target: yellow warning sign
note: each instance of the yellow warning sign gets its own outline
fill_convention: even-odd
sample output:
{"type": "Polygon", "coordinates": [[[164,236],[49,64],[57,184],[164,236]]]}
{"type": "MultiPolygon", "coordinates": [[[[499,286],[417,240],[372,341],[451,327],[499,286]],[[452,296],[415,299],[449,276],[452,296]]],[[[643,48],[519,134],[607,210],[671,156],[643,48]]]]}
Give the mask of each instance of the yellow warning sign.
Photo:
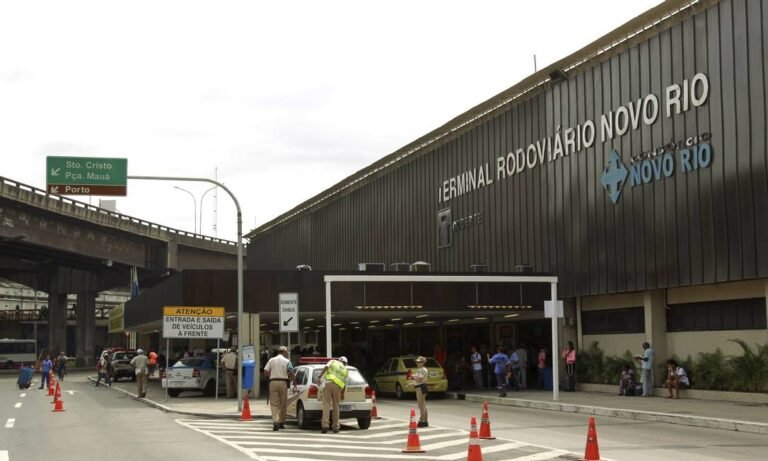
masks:
{"type": "Polygon", "coordinates": [[[173,316],[196,317],[224,317],[225,313],[225,307],[210,307],[188,306],[164,306],[163,311],[163,316],[173,316]]]}

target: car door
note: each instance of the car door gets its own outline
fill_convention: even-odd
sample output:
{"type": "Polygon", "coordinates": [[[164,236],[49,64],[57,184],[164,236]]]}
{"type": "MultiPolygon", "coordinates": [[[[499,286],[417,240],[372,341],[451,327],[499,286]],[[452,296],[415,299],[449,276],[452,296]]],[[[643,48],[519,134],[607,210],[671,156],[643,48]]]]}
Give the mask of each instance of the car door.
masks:
{"type": "Polygon", "coordinates": [[[295,374],[294,384],[290,384],[288,392],[288,399],[287,414],[291,416],[295,417],[296,413],[297,402],[301,399],[306,397],[308,373],[308,368],[300,366],[296,369],[295,374]]]}
{"type": "Polygon", "coordinates": [[[390,359],[382,366],[375,376],[376,383],[380,392],[392,392],[394,389],[391,377],[389,374],[389,370],[393,361],[394,360],[390,359]]]}

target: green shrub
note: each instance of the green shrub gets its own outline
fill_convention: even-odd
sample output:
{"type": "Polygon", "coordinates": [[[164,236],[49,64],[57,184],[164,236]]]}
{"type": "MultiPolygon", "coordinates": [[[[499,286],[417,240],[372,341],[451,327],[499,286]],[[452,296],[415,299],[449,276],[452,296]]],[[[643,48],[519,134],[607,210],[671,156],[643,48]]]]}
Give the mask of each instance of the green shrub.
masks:
{"type": "MultiPolygon", "coordinates": [[[[628,365],[631,369],[635,369],[635,364],[632,353],[628,350],[621,356],[609,356],[605,358],[603,368],[601,383],[604,384],[618,384],[619,380],[620,380],[624,365],[628,365]]],[[[637,370],[634,371],[637,377],[637,370]]]]}
{"type": "Polygon", "coordinates": [[[733,371],[732,381],[734,390],[753,392],[758,392],[763,391],[768,381],[768,344],[764,345],[756,345],[758,350],[754,351],[743,339],[732,339],[728,341],[738,344],[742,348],[743,352],[741,356],[734,356],[729,359],[729,363],[733,371]]]}
{"type": "Polygon", "coordinates": [[[598,341],[593,341],[587,349],[580,352],[577,359],[577,378],[579,382],[590,383],[602,383],[602,379],[604,374],[604,351],[600,349],[598,341]]]}
{"type": "Polygon", "coordinates": [[[695,386],[700,389],[719,390],[726,390],[730,389],[733,382],[733,375],[732,370],[725,357],[721,349],[717,348],[715,352],[709,353],[700,352],[693,368],[696,377],[695,386]]]}

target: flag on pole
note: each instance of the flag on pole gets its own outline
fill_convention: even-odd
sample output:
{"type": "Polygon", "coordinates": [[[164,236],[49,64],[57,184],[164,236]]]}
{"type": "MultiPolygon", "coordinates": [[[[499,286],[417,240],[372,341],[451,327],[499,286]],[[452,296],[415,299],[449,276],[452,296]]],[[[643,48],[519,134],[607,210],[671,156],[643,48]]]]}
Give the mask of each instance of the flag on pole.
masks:
{"type": "Polygon", "coordinates": [[[137,268],[134,266],[131,270],[131,282],[130,284],[131,298],[139,296],[140,292],[138,278],[137,268]]]}

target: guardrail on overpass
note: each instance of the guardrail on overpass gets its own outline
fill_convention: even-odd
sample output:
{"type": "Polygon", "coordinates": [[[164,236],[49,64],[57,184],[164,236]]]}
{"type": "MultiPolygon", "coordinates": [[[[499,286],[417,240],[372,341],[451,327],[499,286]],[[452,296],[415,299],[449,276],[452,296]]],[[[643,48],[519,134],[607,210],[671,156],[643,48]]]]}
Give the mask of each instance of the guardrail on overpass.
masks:
{"type": "Polygon", "coordinates": [[[44,190],[0,176],[0,197],[5,197],[41,209],[82,219],[124,231],[132,232],[141,235],[166,241],[173,240],[177,241],[184,240],[184,244],[198,246],[204,248],[223,250],[222,246],[231,247],[233,254],[236,249],[237,242],[180,230],[101,208],[93,205],[50,193],[44,190]]]}

